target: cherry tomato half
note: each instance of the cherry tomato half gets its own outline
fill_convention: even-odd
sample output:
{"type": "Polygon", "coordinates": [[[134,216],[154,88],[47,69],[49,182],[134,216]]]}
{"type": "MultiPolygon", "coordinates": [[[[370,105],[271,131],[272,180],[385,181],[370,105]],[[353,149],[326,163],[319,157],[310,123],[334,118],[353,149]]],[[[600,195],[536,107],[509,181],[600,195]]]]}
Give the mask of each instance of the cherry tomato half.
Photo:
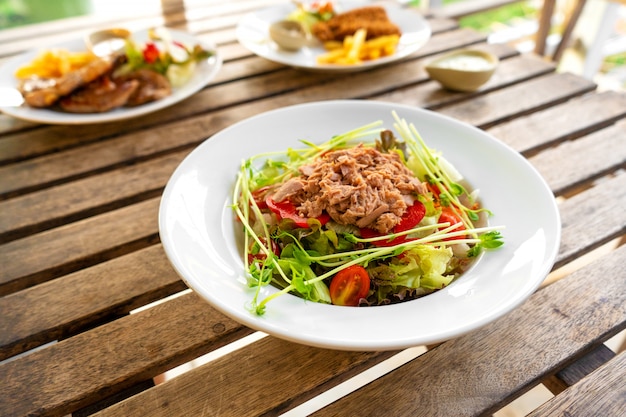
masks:
{"type": "MultiPolygon", "coordinates": [[[[448,222],[452,225],[462,222],[461,218],[449,207],[443,207],[442,212],[439,218],[439,223],[448,222]]],[[[445,240],[453,240],[462,239],[466,238],[466,235],[461,235],[457,236],[444,239],[445,240]]],[[[461,225],[451,231],[461,231],[466,229],[464,225],[461,225]]]]}
{"type": "Polygon", "coordinates": [[[252,192],[252,196],[254,200],[259,208],[260,209],[264,209],[268,208],[266,201],[267,194],[270,187],[268,186],[264,186],[252,192]]]}
{"type": "MultiPolygon", "coordinates": [[[[264,261],[267,257],[265,253],[259,250],[258,252],[254,254],[250,252],[248,255],[248,266],[256,261],[264,261]]],[[[280,248],[276,242],[270,239],[270,247],[272,251],[275,255],[279,257],[281,252],[280,248]]],[[[261,236],[259,238],[264,245],[267,245],[267,241],[265,237],[261,236]]],[[[250,242],[250,248],[254,248],[256,242],[250,242]]]]}
{"type": "Polygon", "coordinates": [[[367,297],[370,286],[370,279],[366,269],[359,265],[353,265],[339,272],[332,278],[329,290],[332,303],[336,305],[347,306],[358,306],[360,299],[367,297]]]}
{"type": "Polygon", "coordinates": [[[155,44],[151,42],[147,42],[143,51],[143,57],[145,62],[149,64],[155,63],[158,60],[159,56],[159,50],[155,44]]]}
{"type": "MultiPolygon", "coordinates": [[[[415,201],[413,205],[407,207],[406,211],[402,217],[400,222],[393,228],[393,232],[397,233],[409,230],[416,227],[421,221],[424,218],[426,210],[424,205],[419,201],[415,201]]],[[[374,245],[382,247],[391,246],[405,242],[407,240],[406,236],[400,236],[390,240],[383,240],[372,242],[374,245]]],[[[369,238],[382,236],[379,232],[368,228],[364,228],[360,230],[362,238],[369,238]]]]}

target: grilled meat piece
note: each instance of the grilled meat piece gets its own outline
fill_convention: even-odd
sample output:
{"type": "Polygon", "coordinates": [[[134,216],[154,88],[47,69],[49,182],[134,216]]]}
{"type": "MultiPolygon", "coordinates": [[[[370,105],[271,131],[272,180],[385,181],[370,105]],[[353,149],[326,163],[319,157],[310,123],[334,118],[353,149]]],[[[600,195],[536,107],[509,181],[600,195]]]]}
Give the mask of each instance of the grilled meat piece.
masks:
{"type": "Polygon", "coordinates": [[[138,81],[138,87],[128,99],[127,106],[137,106],[149,102],[159,100],[168,96],[171,94],[171,85],[168,79],[163,75],[157,72],[147,69],[140,69],[130,73],[114,78],[115,82],[122,82],[132,80],[138,81]]]}
{"type": "Polygon", "coordinates": [[[22,83],[19,88],[23,96],[26,103],[30,106],[38,108],[48,107],[56,103],[60,98],[69,94],[79,88],[88,84],[97,79],[111,70],[115,61],[110,58],[102,58],[96,59],[84,66],[74,71],[72,71],[57,79],[49,80],[33,79],[22,83]]]}
{"type": "Polygon", "coordinates": [[[135,80],[127,80],[118,82],[111,80],[108,76],[104,76],[99,79],[88,84],[82,88],[63,98],[59,102],[60,107],[67,112],[78,113],[97,113],[106,112],[118,107],[125,106],[131,96],[139,87],[139,81],[135,80]]]}
{"type": "Polygon", "coordinates": [[[401,36],[401,29],[390,21],[384,8],[379,6],[367,6],[348,11],[344,13],[338,14],[327,21],[316,23],[311,29],[314,36],[323,42],[332,41],[343,41],[345,37],[353,35],[358,29],[363,28],[367,30],[367,39],[396,34],[401,36]]]}

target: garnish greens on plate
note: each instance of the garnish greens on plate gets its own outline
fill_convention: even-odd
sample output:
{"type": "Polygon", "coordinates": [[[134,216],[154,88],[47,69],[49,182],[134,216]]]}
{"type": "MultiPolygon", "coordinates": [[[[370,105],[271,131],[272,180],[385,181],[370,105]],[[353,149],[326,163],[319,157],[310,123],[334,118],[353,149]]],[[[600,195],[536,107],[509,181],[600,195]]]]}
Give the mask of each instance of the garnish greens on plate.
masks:
{"type": "Polygon", "coordinates": [[[290,292],[309,301],[346,306],[377,306],[412,300],[446,287],[472,265],[483,250],[495,249],[503,244],[500,227],[487,225],[486,219],[491,213],[478,202],[478,190],[471,190],[465,179],[439,152],[429,148],[413,125],[398,117],[394,112],[396,137],[392,131],[381,128],[381,122],[375,122],[336,136],[319,145],[303,140],[304,148],[259,154],[243,161],[233,191],[233,208],[243,231],[243,256],[246,264],[248,285],[257,289],[249,310],[262,316],[269,301],[290,292]],[[261,288],[272,285],[280,290],[260,300],[261,288]]]}

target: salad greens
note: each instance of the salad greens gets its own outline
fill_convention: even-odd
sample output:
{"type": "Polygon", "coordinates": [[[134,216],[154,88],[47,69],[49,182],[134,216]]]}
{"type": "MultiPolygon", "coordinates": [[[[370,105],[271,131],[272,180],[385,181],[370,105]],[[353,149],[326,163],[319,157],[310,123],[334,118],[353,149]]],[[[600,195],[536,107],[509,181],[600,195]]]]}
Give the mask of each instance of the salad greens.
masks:
{"type": "Polygon", "coordinates": [[[167,29],[159,27],[148,31],[148,41],[140,43],[132,39],[127,39],[124,51],[126,56],[126,63],[116,70],[116,74],[120,75],[144,68],[150,69],[166,76],[173,87],[179,87],[185,84],[193,75],[197,62],[212,56],[214,52],[203,49],[199,44],[187,45],[179,41],[173,40],[170,33],[167,29]]]}
{"type": "Polygon", "coordinates": [[[333,17],[336,13],[332,1],[315,1],[311,3],[308,3],[296,1],[297,9],[289,14],[286,19],[300,23],[307,33],[310,34],[312,26],[319,22],[326,21],[333,17]]]}
{"type": "Polygon", "coordinates": [[[370,306],[389,304],[417,298],[447,286],[467,269],[483,250],[495,249],[503,244],[500,227],[482,225],[490,212],[478,204],[476,192],[469,192],[463,182],[463,177],[441,154],[429,148],[413,125],[400,118],[393,111],[394,127],[402,140],[396,139],[390,131],[382,128],[382,122],[375,122],[336,136],[321,144],[302,141],[304,148],[259,154],[243,161],[233,191],[233,208],[243,229],[243,248],[247,269],[248,285],[257,291],[248,309],[261,316],[270,301],[286,293],[298,295],[306,300],[331,304],[336,299],[345,299],[346,291],[363,291],[363,284],[369,288],[350,305],[370,306]],[[425,195],[419,194],[415,205],[424,208],[405,231],[395,228],[388,234],[371,234],[353,225],[340,224],[326,217],[302,219],[290,216],[287,208],[268,207],[267,196],[288,180],[300,176],[299,168],[314,161],[330,151],[351,147],[358,144],[375,147],[382,152],[397,152],[404,163],[429,190],[425,195]],[[280,290],[260,300],[261,287],[274,285],[280,290]],[[342,279],[341,285],[332,281],[342,279]],[[379,134],[380,140],[371,140],[379,134]],[[339,298],[337,291],[344,292],[339,298]]]}

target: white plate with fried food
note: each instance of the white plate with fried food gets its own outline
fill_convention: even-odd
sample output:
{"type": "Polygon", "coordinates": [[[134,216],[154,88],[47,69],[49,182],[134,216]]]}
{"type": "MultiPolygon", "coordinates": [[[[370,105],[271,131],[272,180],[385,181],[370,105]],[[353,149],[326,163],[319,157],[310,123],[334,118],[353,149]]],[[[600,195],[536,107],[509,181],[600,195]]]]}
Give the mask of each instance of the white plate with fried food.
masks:
{"type": "MultiPolygon", "coordinates": [[[[54,65],[65,68],[71,67],[74,71],[73,65],[80,66],[79,60],[85,59],[87,50],[84,40],[81,38],[29,51],[10,60],[0,68],[0,112],[27,121],[50,124],[69,125],[90,124],[117,121],[136,117],[157,111],[184,100],[197,92],[205,86],[215,77],[222,65],[222,59],[214,45],[200,40],[184,32],[167,29],[172,42],[193,48],[197,46],[208,52],[209,57],[204,57],[195,63],[191,75],[179,86],[172,85],[168,95],[143,104],[130,106],[125,105],[108,110],[106,105],[99,111],[69,112],[60,107],[59,102],[64,96],[57,99],[47,107],[35,107],[26,103],[22,81],[16,75],[25,68],[34,65],[44,65],[41,61],[55,61],[54,65]]],[[[150,40],[150,29],[132,33],[132,40],[142,46],[150,40]]],[[[82,74],[77,72],[74,78],[86,77],[90,71],[84,69],[82,74]]],[[[103,102],[109,100],[109,96],[102,96],[97,99],[103,102]]]]}
{"type": "Polygon", "coordinates": [[[314,17],[304,12],[302,4],[287,3],[263,9],[247,14],[239,23],[236,32],[238,41],[245,47],[257,55],[272,61],[293,67],[312,71],[335,72],[347,72],[360,71],[399,60],[408,56],[423,47],[430,38],[431,32],[429,24],[417,10],[394,4],[365,2],[361,1],[330,1],[335,14],[332,30],[339,37],[331,41],[326,37],[319,38],[320,31],[314,30],[314,17]],[[270,25],[285,20],[301,22],[308,34],[305,46],[295,50],[281,48],[270,36],[270,25]],[[359,39],[356,30],[366,28],[366,39],[359,39]],[[380,11],[371,8],[380,9],[386,14],[386,22],[380,23],[380,11]],[[368,11],[346,19],[347,15],[364,9],[368,11]],[[398,31],[382,32],[388,26],[395,27],[398,31]],[[346,31],[355,32],[350,37],[341,39],[346,31]],[[378,44],[374,54],[369,54],[374,44],[378,44]],[[397,36],[396,40],[387,41],[393,34],[397,36]],[[340,22],[335,21],[338,16],[342,16],[340,22]]]}

